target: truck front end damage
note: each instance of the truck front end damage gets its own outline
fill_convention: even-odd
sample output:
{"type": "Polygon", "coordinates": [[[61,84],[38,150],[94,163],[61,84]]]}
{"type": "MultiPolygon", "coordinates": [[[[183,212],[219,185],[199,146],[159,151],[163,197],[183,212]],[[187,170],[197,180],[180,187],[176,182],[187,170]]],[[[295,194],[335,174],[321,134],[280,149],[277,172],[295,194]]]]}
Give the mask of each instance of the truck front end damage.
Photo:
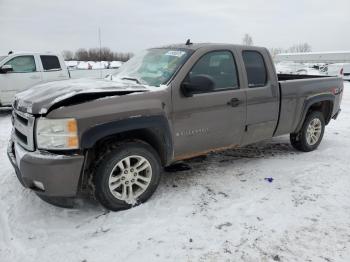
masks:
{"type": "Polygon", "coordinates": [[[80,175],[84,160],[84,156],[77,153],[71,154],[64,152],[59,152],[55,153],[44,150],[40,150],[36,148],[35,143],[34,129],[36,121],[35,116],[18,111],[14,109],[12,116],[13,129],[7,152],[9,159],[15,170],[18,178],[22,185],[33,190],[39,194],[50,196],[72,197],[77,195],[80,175]]]}
{"type": "Polygon", "coordinates": [[[72,197],[76,196],[78,192],[79,179],[83,164],[84,156],[80,155],[64,155],[54,154],[47,152],[36,151],[32,152],[27,151],[11,139],[8,148],[8,156],[15,169],[18,178],[23,186],[31,189],[40,194],[49,196],[72,197]]]}
{"type": "Polygon", "coordinates": [[[95,102],[101,105],[108,100],[115,100],[116,98],[137,93],[141,94],[149,91],[145,86],[126,83],[116,83],[111,81],[89,80],[75,80],[54,82],[43,84],[18,94],[13,104],[12,119],[12,132],[7,151],[10,161],[14,167],[17,176],[23,186],[31,189],[41,196],[48,197],[75,197],[80,195],[81,191],[83,172],[85,160],[85,151],[81,149],[80,136],[84,130],[78,128],[79,122],[83,120],[70,115],[52,116],[57,110],[91,102],[95,102]]]}

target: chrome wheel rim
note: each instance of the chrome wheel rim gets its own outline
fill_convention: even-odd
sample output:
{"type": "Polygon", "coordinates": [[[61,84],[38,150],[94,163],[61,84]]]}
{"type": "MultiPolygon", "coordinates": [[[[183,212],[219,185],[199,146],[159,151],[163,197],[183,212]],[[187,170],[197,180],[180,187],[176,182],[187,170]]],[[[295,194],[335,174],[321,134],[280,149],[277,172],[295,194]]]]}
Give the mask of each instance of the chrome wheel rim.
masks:
{"type": "Polygon", "coordinates": [[[322,123],[320,119],[316,118],[315,118],[311,120],[307,128],[306,135],[306,139],[308,144],[312,146],[313,145],[314,145],[318,142],[321,135],[322,129],[322,123]]]}
{"type": "Polygon", "coordinates": [[[117,163],[112,170],[110,174],[108,183],[109,185],[109,189],[113,196],[119,200],[121,200],[131,204],[134,204],[139,196],[146,191],[151,181],[152,175],[152,168],[150,162],[145,158],[141,156],[136,155],[132,155],[124,158],[117,163]]]}

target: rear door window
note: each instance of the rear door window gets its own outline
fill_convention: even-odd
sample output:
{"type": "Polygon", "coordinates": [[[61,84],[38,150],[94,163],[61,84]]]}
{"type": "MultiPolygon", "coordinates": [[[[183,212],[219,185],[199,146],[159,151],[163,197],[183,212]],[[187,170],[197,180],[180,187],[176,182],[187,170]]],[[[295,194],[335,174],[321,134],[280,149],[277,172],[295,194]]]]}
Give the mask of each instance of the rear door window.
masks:
{"type": "Polygon", "coordinates": [[[27,55],[29,56],[18,56],[6,62],[6,65],[11,65],[13,69],[13,71],[11,72],[18,73],[24,73],[35,72],[36,70],[36,66],[34,56],[27,55]]]}
{"type": "Polygon", "coordinates": [[[247,75],[249,88],[261,87],[266,85],[267,81],[267,71],[263,57],[259,52],[255,51],[243,51],[243,58],[247,75]]]}
{"type": "Polygon", "coordinates": [[[43,55],[40,56],[41,59],[44,71],[59,70],[61,69],[61,66],[59,60],[57,56],[43,55]]]}

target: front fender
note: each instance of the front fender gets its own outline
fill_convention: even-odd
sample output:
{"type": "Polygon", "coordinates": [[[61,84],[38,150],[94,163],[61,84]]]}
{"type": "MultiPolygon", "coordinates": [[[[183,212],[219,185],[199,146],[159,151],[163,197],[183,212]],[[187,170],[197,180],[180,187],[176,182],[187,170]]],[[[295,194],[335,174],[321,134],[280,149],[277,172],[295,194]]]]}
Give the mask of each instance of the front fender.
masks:
{"type": "Polygon", "coordinates": [[[173,147],[171,130],[168,122],[166,117],[161,115],[156,116],[134,117],[126,119],[118,120],[105,123],[94,126],[84,132],[81,136],[80,146],[83,150],[93,148],[96,143],[100,140],[111,136],[130,131],[145,130],[156,130],[158,142],[160,143],[163,148],[165,155],[165,162],[171,161],[173,154],[173,147]]]}

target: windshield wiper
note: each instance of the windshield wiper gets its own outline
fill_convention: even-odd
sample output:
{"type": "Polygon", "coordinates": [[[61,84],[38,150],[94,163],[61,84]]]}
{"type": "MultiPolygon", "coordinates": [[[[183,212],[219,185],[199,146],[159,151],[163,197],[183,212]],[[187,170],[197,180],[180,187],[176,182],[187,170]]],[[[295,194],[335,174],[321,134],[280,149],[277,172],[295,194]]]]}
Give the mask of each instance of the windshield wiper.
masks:
{"type": "Polygon", "coordinates": [[[125,80],[129,80],[134,81],[139,84],[141,84],[141,82],[136,78],[128,77],[124,77],[120,79],[125,80]]]}

